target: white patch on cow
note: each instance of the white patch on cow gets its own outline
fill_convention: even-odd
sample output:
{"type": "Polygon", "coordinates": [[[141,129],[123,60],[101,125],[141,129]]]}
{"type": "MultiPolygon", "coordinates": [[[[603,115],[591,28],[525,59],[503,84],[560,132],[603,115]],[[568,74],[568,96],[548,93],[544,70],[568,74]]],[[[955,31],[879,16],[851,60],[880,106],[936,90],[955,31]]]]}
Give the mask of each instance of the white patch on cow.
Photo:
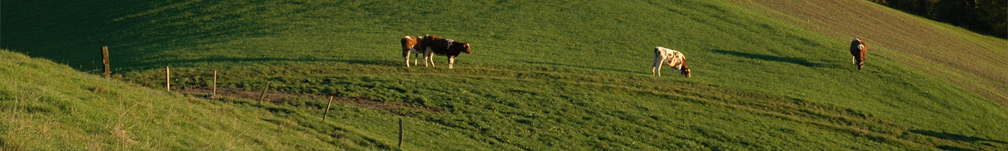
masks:
{"type": "Polygon", "coordinates": [[[859,50],[864,51],[864,47],[866,47],[862,44],[859,44],[858,47],[859,50]]]}
{"type": "Polygon", "coordinates": [[[452,69],[453,67],[453,66],[455,59],[454,57],[449,57],[449,69],[452,69]]]}

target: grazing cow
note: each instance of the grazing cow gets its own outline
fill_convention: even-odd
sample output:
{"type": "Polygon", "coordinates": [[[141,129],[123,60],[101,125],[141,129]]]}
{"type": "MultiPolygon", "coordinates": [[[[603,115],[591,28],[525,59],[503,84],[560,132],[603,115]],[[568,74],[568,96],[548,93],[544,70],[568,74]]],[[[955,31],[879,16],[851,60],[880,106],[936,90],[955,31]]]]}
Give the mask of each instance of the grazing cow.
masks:
{"type": "Polygon", "coordinates": [[[454,61],[457,56],[462,52],[466,52],[467,54],[471,54],[470,45],[467,43],[458,42],[451,39],[447,39],[429,35],[428,35],[423,38],[424,42],[428,49],[424,53],[425,66],[429,60],[431,66],[434,66],[433,60],[432,58],[433,54],[448,56],[449,60],[449,69],[453,68],[454,61]]]}
{"type": "MultiPolygon", "coordinates": [[[[405,61],[408,68],[410,65],[407,61],[411,58],[408,56],[412,53],[416,58],[416,55],[421,54],[423,50],[421,50],[426,48],[423,42],[423,37],[417,37],[405,36],[405,37],[401,39],[402,48],[403,50],[402,54],[405,59],[405,61]]],[[[414,59],[414,60],[414,65],[418,64],[416,59],[414,59]]]]}
{"type": "MultiPolygon", "coordinates": [[[[652,72],[654,76],[657,72],[657,75],[660,76],[660,68],[664,65],[668,65],[672,67],[680,70],[681,75],[688,77],[690,77],[690,70],[687,65],[685,59],[684,55],[678,51],[658,46],[654,50],[654,57],[652,65],[652,72]]],[[[670,69],[671,72],[674,73],[674,70],[670,69]]]]}
{"type": "Polygon", "coordinates": [[[857,38],[856,38],[851,42],[850,51],[853,57],[853,63],[858,66],[858,70],[861,70],[863,66],[865,60],[865,56],[867,49],[865,43],[857,38]]]}

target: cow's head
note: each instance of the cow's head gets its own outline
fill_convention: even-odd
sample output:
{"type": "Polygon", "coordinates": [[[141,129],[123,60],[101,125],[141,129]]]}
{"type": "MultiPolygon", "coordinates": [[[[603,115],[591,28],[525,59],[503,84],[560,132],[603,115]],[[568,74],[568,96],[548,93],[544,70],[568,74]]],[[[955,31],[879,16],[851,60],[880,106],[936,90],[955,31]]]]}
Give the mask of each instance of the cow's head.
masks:
{"type": "Polygon", "coordinates": [[[688,79],[691,76],[690,71],[690,69],[688,67],[684,66],[679,70],[681,70],[680,72],[682,75],[687,77],[688,79]]]}
{"type": "Polygon", "coordinates": [[[689,66],[688,68],[687,63],[684,57],[682,60],[682,64],[680,70],[681,70],[680,72],[682,75],[687,77],[688,79],[691,76],[689,66]]]}
{"type": "Polygon", "coordinates": [[[468,43],[464,43],[464,50],[466,53],[471,55],[470,45],[468,43]]]}
{"type": "Polygon", "coordinates": [[[858,70],[861,70],[863,66],[864,62],[865,61],[858,61],[858,70]]]}

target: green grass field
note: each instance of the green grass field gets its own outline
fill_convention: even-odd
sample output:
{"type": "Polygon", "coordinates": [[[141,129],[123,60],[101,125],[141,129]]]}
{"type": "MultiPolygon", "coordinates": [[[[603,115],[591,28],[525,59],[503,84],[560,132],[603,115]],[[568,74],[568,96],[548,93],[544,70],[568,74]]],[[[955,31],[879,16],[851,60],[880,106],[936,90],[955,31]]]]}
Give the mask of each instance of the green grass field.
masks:
{"type": "MultiPolygon", "coordinates": [[[[909,54],[895,43],[872,45],[864,71],[855,69],[847,50],[850,35],[794,22],[799,18],[762,1],[524,1],[333,1],[311,0],[267,1],[216,1],[184,0],[167,2],[121,2],[57,1],[7,2],[2,5],[0,34],[2,53],[0,88],[0,149],[26,150],[49,149],[135,150],[140,149],[229,149],[326,150],[397,149],[398,119],[404,119],[407,135],[402,150],[788,150],[932,150],[936,149],[1001,150],[1008,148],[1008,111],[986,95],[962,86],[962,81],[982,83],[999,82],[976,74],[958,81],[934,74],[936,70],[958,66],[925,66],[931,53],[909,54]],[[452,70],[447,69],[447,57],[434,57],[438,67],[406,67],[400,55],[399,37],[424,33],[471,43],[473,55],[461,54],[452,70]],[[164,66],[171,66],[174,91],[204,89],[210,85],[213,71],[219,71],[218,86],[258,93],[269,80],[271,89],[288,95],[334,96],[342,100],[362,100],[391,109],[351,103],[335,103],[325,122],[321,118],[327,100],[314,97],[289,97],[262,104],[247,98],[204,99],[197,93],[164,92],[164,66]],[[694,78],[681,77],[665,68],[662,78],[649,75],[652,51],[655,46],[673,48],[686,54],[694,78]],[[115,80],[100,79],[100,46],[109,46],[115,80]]],[[[966,37],[966,42],[991,47],[1008,45],[1004,39],[978,37],[960,29],[935,31],[966,37]]],[[[1006,70],[997,60],[980,59],[981,67],[952,71],[960,74],[980,69],[1006,70]]],[[[970,49],[971,56],[1005,56],[1003,49],[970,49]]],[[[900,37],[886,35],[868,38],[870,42],[888,38],[934,39],[930,37],[900,37]]],[[[915,23],[932,28],[955,29],[917,19],[915,23]]],[[[874,4],[864,6],[890,13],[900,13],[874,4]]]]}
{"type": "Polygon", "coordinates": [[[1002,74],[1008,72],[1008,43],[1004,39],[968,32],[964,29],[903,13],[884,7],[878,7],[874,4],[861,1],[813,1],[798,3],[780,0],[757,0],[747,6],[764,6],[762,11],[776,17],[830,36],[839,39],[850,39],[855,36],[867,40],[871,46],[880,46],[894,51],[874,51],[874,47],[868,50],[898,61],[976,93],[1008,108],[1008,74],[1002,74]],[[858,21],[859,24],[850,24],[849,21],[858,21]]]}

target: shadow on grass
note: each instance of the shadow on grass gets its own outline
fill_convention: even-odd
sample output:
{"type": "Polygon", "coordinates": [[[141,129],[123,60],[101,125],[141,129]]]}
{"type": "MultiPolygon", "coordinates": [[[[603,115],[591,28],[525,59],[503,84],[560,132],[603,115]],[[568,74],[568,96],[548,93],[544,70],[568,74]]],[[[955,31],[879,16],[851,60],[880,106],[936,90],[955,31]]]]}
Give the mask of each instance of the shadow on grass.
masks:
{"type": "Polygon", "coordinates": [[[758,59],[768,61],[782,62],[817,68],[821,67],[828,68],[841,68],[841,66],[833,64],[823,63],[816,63],[821,61],[817,61],[813,62],[806,58],[786,57],[775,56],[759,54],[749,53],[734,51],[727,50],[713,49],[712,52],[742,57],[754,59],[758,59]]]}
{"type": "MultiPolygon", "coordinates": [[[[47,2],[32,2],[26,1],[3,5],[4,20],[37,20],[39,21],[5,22],[0,36],[4,40],[0,47],[8,48],[12,50],[29,54],[34,57],[42,57],[83,71],[101,68],[101,58],[99,51],[102,46],[108,46],[111,63],[114,68],[152,68],[157,66],[131,66],[136,62],[149,61],[142,58],[151,54],[158,54],[178,48],[192,48],[202,45],[222,43],[237,39],[260,37],[267,37],[284,30],[282,26],[274,25],[260,19],[263,15],[238,12],[233,10],[245,9],[268,8],[273,6],[261,5],[236,5],[228,1],[179,1],[165,2],[151,1],[121,2],[115,1],[47,2]],[[60,13],[46,13],[36,14],[27,12],[44,12],[49,9],[58,9],[60,13]],[[175,12],[192,12],[191,16],[183,17],[175,12]],[[195,18],[213,18],[213,21],[200,21],[195,18]],[[103,9],[88,9],[96,6],[103,9]]],[[[169,60],[164,63],[178,62],[169,60]]]]}
{"type": "MultiPolygon", "coordinates": [[[[394,61],[375,59],[377,60],[332,60],[334,61],[352,64],[374,65],[381,66],[393,66],[391,67],[400,66],[404,67],[406,66],[404,62],[394,61]]],[[[409,62],[411,66],[415,66],[417,65],[413,65],[413,62],[409,62]]],[[[423,66],[423,63],[419,63],[418,66],[423,66]]],[[[444,66],[447,66],[447,63],[445,63],[444,66]]],[[[437,64],[440,65],[442,64],[437,64]]]]}
{"type": "Polygon", "coordinates": [[[1008,144],[1008,142],[997,140],[988,139],[976,137],[948,133],[931,131],[927,130],[910,130],[909,132],[923,135],[935,137],[948,140],[964,141],[969,142],[983,141],[1000,143],[1003,144],[1008,144]]]}
{"type": "Polygon", "coordinates": [[[976,151],[978,150],[963,148],[953,146],[941,145],[936,147],[943,150],[954,151],[976,151]]]}
{"type": "MultiPolygon", "coordinates": [[[[524,63],[536,65],[545,65],[556,66],[574,68],[591,69],[595,70],[612,71],[634,73],[634,71],[627,70],[621,69],[612,69],[604,68],[592,67],[584,66],[572,65],[556,63],[544,62],[537,62],[525,61],[524,63]]],[[[646,68],[649,69],[651,68],[646,68]]]]}
{"type": "Polygon", "coordinates": [[[132,66],[152,67],[157,66],[162,66],[166,64],[175,65],[180,65],[200,63],[224,63],[247,62],[257,63],[280,62],[340,62],[350,64],[375,65],[382,66],[406,66],[401,63],[402,62],[385,60],[344,60],[334,59],[312,58],[280,58],[258,57],[247,58],[243,57],[214,57],[210,58],[190,59],[173,60],[156,62],[126,64],[132,66]]]}

